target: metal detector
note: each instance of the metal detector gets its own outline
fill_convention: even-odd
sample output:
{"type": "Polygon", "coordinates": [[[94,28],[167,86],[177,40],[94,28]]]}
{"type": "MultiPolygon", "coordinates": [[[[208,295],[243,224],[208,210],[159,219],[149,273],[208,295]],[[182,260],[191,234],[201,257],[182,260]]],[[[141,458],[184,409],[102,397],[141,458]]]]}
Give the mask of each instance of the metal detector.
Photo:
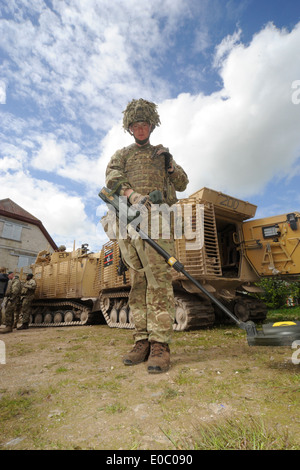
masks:
{"type": "MultiPolygon", "coordinates": [[[[134,225],[134,229],[140,234],[141,238],[162,256],[168,264],[178,272],[182,273],[189,280],[220,309],[229,317],[233,320],[238,327],[246,331],[248,346],[292,346],[293,341],[300,340],[300,322],[286,321],[266,324],[262,325],[262,330],[257,331],[256,326],[252,321],[242,322],[228,309],[185,270],[183,264],[173,256],[168,253],[144,232],[141,229],[139,225],[134,225]]],[[[120,207],[121,202],[119,197],[108,189],[103,187],[98,196],[107,204],[113,207],[116,212],[117,217],[119,217],[120,207]]],[[[130,206],[126,206],[127,220],[127,224],[131,224],[140,214],[137,207],[134,211],[130,206]]],[[[157,195],[158,191],[155,191],[151,198],[151,193],[148,197],[158,203],[157,195]]],[[[139,206],[143,207],[143,201],[139,206]]]]}

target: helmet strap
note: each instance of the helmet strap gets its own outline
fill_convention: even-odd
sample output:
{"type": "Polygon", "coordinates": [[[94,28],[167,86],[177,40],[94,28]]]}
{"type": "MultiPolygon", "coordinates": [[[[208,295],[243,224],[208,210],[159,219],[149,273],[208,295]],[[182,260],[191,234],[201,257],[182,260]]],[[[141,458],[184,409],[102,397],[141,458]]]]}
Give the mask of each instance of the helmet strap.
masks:
{"type": "Polygon", "coordinates": [[[149,142],[149,137],[143,140],[140,140],[134,137],[135,141],[138,145],[142,146],[149,142]]]}

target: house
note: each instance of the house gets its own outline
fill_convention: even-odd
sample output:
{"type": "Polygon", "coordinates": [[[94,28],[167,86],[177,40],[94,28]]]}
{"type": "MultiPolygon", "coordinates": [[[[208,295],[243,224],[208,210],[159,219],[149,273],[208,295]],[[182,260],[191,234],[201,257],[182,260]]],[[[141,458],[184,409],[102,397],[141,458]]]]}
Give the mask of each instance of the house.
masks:
{"type": "Polygon", "coordinates": [[[19,272],[22,267],[24,272],[30,272],[30,264],[34,263],[38,252],[48,249],[50,253],[57,250],[57,246],[43,225],[41,221],[32,215],[10,199],[7,198],[0,200],[0,266],[7,268],[8,271],[14,271],[19,272]]]}

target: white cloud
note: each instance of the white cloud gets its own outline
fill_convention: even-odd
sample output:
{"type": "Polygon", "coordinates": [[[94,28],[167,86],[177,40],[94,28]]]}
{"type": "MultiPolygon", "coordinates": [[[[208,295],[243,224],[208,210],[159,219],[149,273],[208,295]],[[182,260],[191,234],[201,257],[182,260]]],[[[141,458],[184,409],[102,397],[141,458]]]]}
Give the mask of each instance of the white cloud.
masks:
{"type": "Polygon", "coordinates": [[[27,158],[27,153],[19,147],[15,145],[3,142],[2,143],[2,157],[0,161],[0,171],[17,170],[22,170],[23,165],[27,158]]]}
{"type": "Polygon", "coordinates": [[[6,86],[4,82],[0,80],[0,104],[5,104],[6,102],[6,86]]]}
{"type": "MultiPolygon", "coordinates": [[[[56,103],[60,106],[60,114],[65,113],[70,119],[83,119],[95,129],[109,129],[128,96],[136,94],[146,94],[161,97],[168,88],[167,83],[156,74],[152,73],[153,65],[158,65],[156,55],[169,47],[169,35],[173,33],[182,16],[187,14],[188,9],[182,0],[161,3],[157,2],[142,3],[135,0],[126,2],[116,0],[108,5],[106,1],[87,0],[83,2],[79,0],[71,1],[52,1],[53,11],[41,2],[37,3],[33,12],[28,3],[22,2],[21,14],[15,16],[13,21],[0,20],[1,46],[13,61],[14,67],[9,68],[4,64],[3,69],[8,81],[16,83],[14,95],[23,99],[30,98],[44,108],[46,117],[56,103]],[[27,8],[35,15],[35,22],[26,16],[27,8]],[[96,110],[98,119],[91,122],[91,116],[96,110]],[[22,18],[22,12],[26,19],[22,18]]],[[[19,2],[14,2],[10,9],[15,13],[19,2]]]]}
{"type": "Polygon", "coordinates": [[[48,171],[53,171],[63,165],[65,160],[65,152],[64,145],[59,144],[54,137],[41,138],[41,147],[36,153],[31,163],[33,167],[43,170],[48,171]]]}
{"type": "Polygon", "coordinates": [[[216,51],[214,60],[214,64],[217,68],[221,62],[232,50],[240,40],[242,32],[242,30],[240,29],[233,34],[234,35],[229,35],[223,39],[221,43],[216,47],[216,51]]]}
{"type": "Polygon", "coordinates": [[[71,248],[73,247],[73,241],[75,240],[77,246],[83,243],[88,243],[93,247],[101,248],[101,243],[105,237],[101,240],[101,232],[97,229],[97,225],[91,222],[86,215],[84,202],[81,197],[67,194],[65,190],[45,180],[37,180],[25,174],[21,171],[16,171],[12,173],[8,172],[1,172],[0,177],[0,199],[9,198],[36,217],[41,220],[46,229],[57,244],[64,244],[71,248]]]}
{"type": "MultiPolygon", "coordinates": [[[[5,8],[13,13],[10,20],[0,19],[1,46],[12,62],[4,61],[0,68],[6,84],[6,101],[11,100],[20,106],[20,114],[6,113],[5,106],[0,107],[2,132],[0,197],[9,197],[41,219],[57,243],[72,244],[73,237],[79,243],[85,243],[87,237],[95,247],[100,236],[96,226],[88,217],[89,204],[98,205],[97,193],[105,183],[105,170],[109,159],[117,149],[130,144],[132,140],[121,128],[122,111],[130,99],[142,97],[158,103],[162,124],[152,135],[152,144],[161,143],[169,147],[175,158],[187,171],[190,180],[187,195],[205,185],[241,197],[258,193],[274,176],[285,177],[293,170],[298,173],[300,106],[292,104],[292,83],[300,79],[299,51],[300,24],[290,32],[277,29],[271,24],[255,35],[249,45],[242,44],[242,30],[224,38],[215,51],[214,64],[222,82],[220,91],[208,95],[183,93],[172,99],[171,84],[156,72],[166,56],[178,27],[192,13],[184,0],[172,0],[147,2],[118,0],[108,3],[102,0],[52,0],[53,12],[41,1],[34,2],[13,0],[5,8]],[[49,180],[57,175],[81,185],[81,195],[70,194],[60,186],[45,180],[39,181],[29,174],[32,169],[47,170],[49,180]],[[28,103],[31,115],[26,117],[24,109],[28,103]],[[33,15],[26,15],[27,8],[33,15]]],[[[208,29],[201,29],[194,36],[194,51],[206,51],[213,38],[208,29]]],[[[194,62],[184,71],[193,70],[195,84],[203,72],[194,62]]]]}
{"type": "MultiPolygon", "coordinates": [[[[223,87],[220,91],[207,96],[201,95],[180,94],[177,98],[163,101],[158,104],[162,125],[156,129],[152,137],[152,144],[162,143],[169,147],[178,163],[182,165],[189,175],[190,182],[186,194],[190,194],[203,186],[207,186],[243,197],[248,197],[260,191],[275,176],[288,176],[289,172],[299,157],[300,142],[299,131],[300,117],[299,108],[291,102],[291,85],[295,78],[300,75],[299,63],[293,59],[297,54],[300,37],[300,26],[296,27],[292,32],[281,31],[270,24],[256,35],[248,46],[227,39],[226,55],[219,64],[223,87]]],[[[105,183],[105,169],[110,158],[116,150],[130,144],[132,140],[129,135],[125,134],[120,122],[113,126],[101,143],[101,154],[92,157],[76,152],[64,162],[60,146],[53,143],[53,168],[62,176],[86,183],[99,190],[105,183]]]]}
{"type": "Polygon", "coordinates": [[[220,67],[220,72],[223,82],[223,89],[209,96],[184,94],[175,99],[162,102],[159,108],[161,114],[162,126],[156,131],[155,142],[160,141],[171,148],[174,156],[184,167],[190,176],[189,194],[205,185],[210,187],[228,191],[244,196],[252,195],[260,191],[275,176],[287,177],[300,155],[300,107],[292,103],[292,83],[300,74],[299,50],[300,36],[300,23],[289,33],[270,24],[256,35],[248,46],[227,40],[227,54],[220,67]]]}

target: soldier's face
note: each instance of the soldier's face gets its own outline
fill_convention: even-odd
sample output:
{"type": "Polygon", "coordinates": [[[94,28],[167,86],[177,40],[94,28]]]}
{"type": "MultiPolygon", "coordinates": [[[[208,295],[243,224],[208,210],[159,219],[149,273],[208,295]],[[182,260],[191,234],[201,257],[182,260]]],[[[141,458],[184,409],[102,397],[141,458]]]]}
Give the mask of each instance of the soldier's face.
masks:
{"type": "Polygon", "coordinates": [[[150,134],[150,125],[146,122],[135,122],[131,127],[132,132],[135,138],[139,140],[139,141],[143,141],[149,138],[150,134]]]}

